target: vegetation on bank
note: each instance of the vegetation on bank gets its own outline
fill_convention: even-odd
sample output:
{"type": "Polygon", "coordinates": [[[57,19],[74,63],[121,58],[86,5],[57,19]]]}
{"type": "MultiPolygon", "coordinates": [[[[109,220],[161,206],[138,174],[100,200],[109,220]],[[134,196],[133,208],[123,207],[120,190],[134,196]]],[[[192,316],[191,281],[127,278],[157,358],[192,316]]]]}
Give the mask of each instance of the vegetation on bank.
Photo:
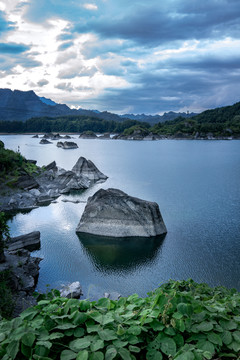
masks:
{"type": "Polygon", "coordinates": [[[15,152],[11,150],[4,148],[4,143],[0,140],[0,171],[1,185],[6,184],[4,185],[14,186],[20,175],[27,174],[31,175],[38,171],[39,168],[31,161],[25,159],[19,152],[15,152]]]}
{"type": "Polygon", "coordinates": [[[99,133],[111,132],[112,133],[121,133],[126,129],[137,124],[142,124],[146,127],[150,127],[150,124],[146,123],[142,123],[138,121],[134,120],[125,120],[121,122],[110,120],[104,120],[97,118],[86,116],[62,116],[55,118],[47,117],[43,117],[30,119],[25,122],[15,121],[0,121],[0,132],[13,133],[20,133],[43,132],[73,132],[80,133],[86,131],[91,131],[99,133]]]}
{"type": "Polygon", "coordinates": [[[55,118],[47,117],[43,117],[30,119],[25,122],[15,121],[0,121],[0,132],[13,133],[44,132],[73,132],[80,133],[86,131],[91,131],[99,133],[111,132],[112,133],[128,133],[130,128],[134,126],[140,127],[149,132],[160,135],[170,136],[182,134],[186,136],[199,136],[206,137],[210,132],[214,137],[221,136],[227,137],[234,136],[240,136],[240,101],[232,106],[228,106],[205,111],[191,118],[187,118],[179,117],[174,120],[164,122],[160,122],[151,127],[149,123],[133,120],[116,121],[110,120],[105,120],[88,116],[63,116],[55,118]]]}
{"type": "Polygon", "coordinates": [[[2,360],[23,359],[52,360],[56,359],[65,360],[77,359],[102,360],[121,359],[125,360],[138,359],[159,360],[163,359],[188,360],[239,358],[240,346],[240,294],[235,290],[228,290],[222,287],[211,288],[205,284],[198,284],[189,279],[188,281],[171,281],[161,286],[145,298],[140,298],[136,294],[115,301],[104,298],[94,301],[60,298],[58,292],[54,291],[55,298],[50,293],[39,301],[37,306],[27,309],[17,318],[10,321],[4,319],[0,323],[0,356],[2,360]]]}

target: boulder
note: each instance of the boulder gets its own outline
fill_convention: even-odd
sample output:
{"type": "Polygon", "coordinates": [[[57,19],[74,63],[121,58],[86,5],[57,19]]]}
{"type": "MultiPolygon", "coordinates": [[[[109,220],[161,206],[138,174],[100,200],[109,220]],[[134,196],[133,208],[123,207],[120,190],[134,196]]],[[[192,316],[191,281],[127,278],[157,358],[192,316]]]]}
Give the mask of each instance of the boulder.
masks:
{"type": "Polygon", "coordinates": [[[22,189],[28,190],[36,188],[40,187],[39,186],[39,185],[33,176],[30,175],[26,173],[26,174],[20,176],[15,184],[15,186],[16,186],[22,189]]]}
{"type": "Polygon", "coordinates": [[[77,227],[76,232],[113,237],[154,237],[154,236],[166,234],[167,230],[161,215],[158,204],[154,202],[145,201],[128,195],[122,191],[110,188],[106,190],[102,189],[98,190],[93,196],[89,198],[83,214],[77,227]]]}
{"type": "Polygon", "coordinates": [[[79,135],[79,138],[86,139],[96,139],[97,137],[97,135],[92,131],[86,131],[82,133],[79,135]]]}
{"type": "Polygon", "coordinates": [[[40,144],[51,144],[51,142],[46,139],[42,138],[40,142],[40,144]]]}
{"type": "Polygon", "coordinates": [[[93,163],[91,160],[86,160],[84,157],[80,157],[77,162],[72,169],[72,173],[73,172],[78,176],[84,176],[88,178],[91,182],[105,181],[108,177],[101,172],[99,170],[93,163]]]}
{"type": "Polygon", "coordinates": [[[77,281],[67,285],[63,286],[63,287],[60,291],[60,293],[61,297],[70,298],[72,298],[79,299],[82,294],[81,286],[79,282],[77,281]]]}
{"type": "Polygon", "coordinates": [[[20,249],[25,249],[33,251],[34,250],[38,250],[40,247],[40,232],[38,231],[33,231],[35,232],[28,233],[28,234],[10,238],[9,242],[8,243],[8,251],[14,251],[20,249]]]}
{"type": "Polygon", "coordinates": [[[32,136],[32,138],[39,138],[37,133],[36,135],[32,136]]]}
{"type": "Polygon", "coordinates": [[[78,145],[77,144],[73,142],[66,141],[64,142],[59,142],[57,143],[57,147],[60,147],[64,149],[73,149],[78,148],[78,145]]]}

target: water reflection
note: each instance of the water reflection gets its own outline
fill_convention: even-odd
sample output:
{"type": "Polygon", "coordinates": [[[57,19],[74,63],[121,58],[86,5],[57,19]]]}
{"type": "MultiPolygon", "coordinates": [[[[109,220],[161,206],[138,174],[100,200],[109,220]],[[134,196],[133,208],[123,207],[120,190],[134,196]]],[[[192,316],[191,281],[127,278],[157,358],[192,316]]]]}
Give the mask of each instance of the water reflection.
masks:
{"type": "Polygon", "coordinates": [[[149,238],[130,237],[120,238],[105,237],[86,234],[77,233],[78,238],[83,246],[83,250],[96,268],[101,272],[112,273],[116,271],[126,272],[147,265],[156,259],[164,239],[165,235],[149,238]]]}

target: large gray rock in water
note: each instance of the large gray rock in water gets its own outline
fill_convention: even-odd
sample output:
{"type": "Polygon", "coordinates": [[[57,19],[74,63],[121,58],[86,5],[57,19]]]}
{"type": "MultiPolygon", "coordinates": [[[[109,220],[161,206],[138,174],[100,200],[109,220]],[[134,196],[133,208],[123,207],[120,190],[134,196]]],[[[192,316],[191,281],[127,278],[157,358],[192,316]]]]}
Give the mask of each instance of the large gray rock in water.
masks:
{"type": "Polygon", "coordinates": [[[165,234],[167,230],[163,220],[157,203],[147,201],[132,197],[117,189],[101,189],[89,198],[83,214],[75,232],[89,233],[96,235],[115,237],[150,237],[165,234]]]}
{"type": "Polygon", "coordinates": [[[91,160],[87,160],[83,157],[80,157],[77,162],[72,169],[72,173],[73,172],[78,176],[84,176],[88,178],[91,182],[104,181],[108,178],[108,177],[101,172],[99,170],[94,164],[91,160]]]}

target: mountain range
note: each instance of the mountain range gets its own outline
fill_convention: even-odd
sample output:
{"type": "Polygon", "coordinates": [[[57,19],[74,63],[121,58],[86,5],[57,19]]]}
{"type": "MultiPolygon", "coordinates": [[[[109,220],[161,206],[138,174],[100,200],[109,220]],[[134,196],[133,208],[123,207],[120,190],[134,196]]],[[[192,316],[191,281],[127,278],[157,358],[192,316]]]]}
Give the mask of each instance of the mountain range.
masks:
{"type": "Polygon", "coordinates": [[[73,109],[64,104],[58,104],[51,100],[44,97],[38,97],[33,90],[29,91],[25,91],[6,89],[0,89],[0,120],[21,121],[25,121],[34,117],[55,117],[71,115],[73,116],[78,115],[84,115],[106,120],[123,121],[126,119],[130,119],[147,122],[151,124],[154,124],[168,120],[173,120],[178,117],[181,116],[185,118],[191,117],[197,115],[193,113],[183,113],[169,112],[162,115],[155,115],[137,114],[139,115],[129,114],[119,115],[105,111],[101,112],[97,110],[73,109]]]}

